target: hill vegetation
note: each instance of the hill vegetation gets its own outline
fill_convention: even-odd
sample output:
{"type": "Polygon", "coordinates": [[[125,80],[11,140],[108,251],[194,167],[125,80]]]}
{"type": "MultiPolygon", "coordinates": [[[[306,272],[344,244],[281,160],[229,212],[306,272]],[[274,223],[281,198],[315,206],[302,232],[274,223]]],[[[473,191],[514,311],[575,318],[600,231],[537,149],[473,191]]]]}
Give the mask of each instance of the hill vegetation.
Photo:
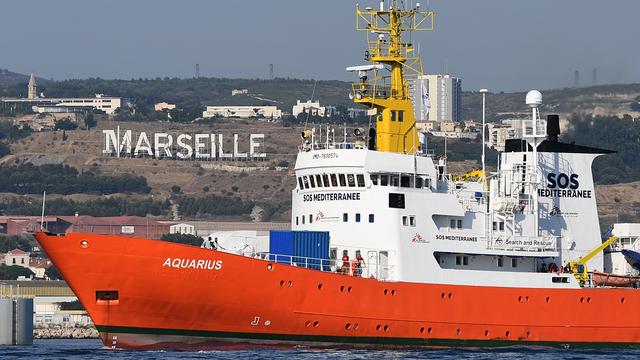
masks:
{"type": "Polygon", "coordinates": [[[44,192],[59,194],[74,194],[78,193],[97,194],[130,193],[149,193],[150,189],[145,178],[128,174],[118,175],[97,175],[89,171],[80,173],[74,168],[67,165],[49,165],[35,166],[31,164],[20,164],[22,165],[0,167],[0,192],[23,194],[40,194],[44,192]]]}

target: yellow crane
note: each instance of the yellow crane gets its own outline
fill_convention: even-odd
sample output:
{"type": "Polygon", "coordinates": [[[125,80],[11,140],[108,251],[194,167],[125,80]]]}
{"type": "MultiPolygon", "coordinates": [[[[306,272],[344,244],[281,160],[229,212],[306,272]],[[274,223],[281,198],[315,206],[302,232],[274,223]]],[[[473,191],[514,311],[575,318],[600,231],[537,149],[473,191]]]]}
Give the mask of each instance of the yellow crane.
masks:
{"type": "Polygon", "coordinates": [[[586,263],[606,248],[611,245],[619,239],[615,236],[611,236],[609,239],[604,242],[599,246],[578,260],[569,262],[568,267],[569,265],[570,270],[582,285],[586,284],[588,280],[588,271],[586,263]]]}

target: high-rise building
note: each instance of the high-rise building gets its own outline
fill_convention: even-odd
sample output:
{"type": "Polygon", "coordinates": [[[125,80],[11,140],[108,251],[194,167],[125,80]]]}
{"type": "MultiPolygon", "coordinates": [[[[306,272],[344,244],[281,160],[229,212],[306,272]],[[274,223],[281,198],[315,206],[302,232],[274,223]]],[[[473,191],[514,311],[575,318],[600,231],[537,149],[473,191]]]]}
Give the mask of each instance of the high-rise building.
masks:
{"type": "Polygon", "coordinates": [[[461,120],[461,79],[452,76],[448,74],[437,74],[435,75],[426,75],[418,76],[410,85],[411,96],[414,106],[415,117],[417,121],[457,121],[461,120]]]}
{"type": "Polygon", "coordinates": [[[28,99],[35,99],[37,98],[37,94],[36,81],[34,73],[32,72],[30,76],[30,79],[28,85],[28,99]]]}

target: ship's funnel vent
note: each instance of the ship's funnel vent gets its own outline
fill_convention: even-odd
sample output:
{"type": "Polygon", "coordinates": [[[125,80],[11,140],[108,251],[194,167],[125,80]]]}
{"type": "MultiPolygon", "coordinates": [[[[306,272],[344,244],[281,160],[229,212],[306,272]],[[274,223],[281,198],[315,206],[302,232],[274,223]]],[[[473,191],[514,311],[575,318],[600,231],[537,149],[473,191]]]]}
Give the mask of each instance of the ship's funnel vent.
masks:
{"type": "Polygon", "coordinates": [[[548,140],[553,142],[557,142],[560,132],[559,115],[555,114],[552,114],[547,116],[547,130],[548,140]]]}

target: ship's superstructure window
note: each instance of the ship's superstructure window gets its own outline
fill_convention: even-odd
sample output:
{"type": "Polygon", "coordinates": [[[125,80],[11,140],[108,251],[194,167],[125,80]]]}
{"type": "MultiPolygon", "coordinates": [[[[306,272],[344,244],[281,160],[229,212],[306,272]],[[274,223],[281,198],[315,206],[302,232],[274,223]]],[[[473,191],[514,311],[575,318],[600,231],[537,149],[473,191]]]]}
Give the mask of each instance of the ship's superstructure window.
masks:
{"type": "Polygon", "coordinates": [[[336,187],[338,186],[337,175],[335,174],[331,174],[331,185],[332,187],[336,187]]]}
{"type": "Polygon", "coordinates": [[[322,176],[324,184],[324,187],[330,187],[331,185],[329,178],[330,177],[326,174],[323,174],[322,176]]]}
{"type": "Polygon", "coordinates": [[[314,177],[315,176],[311,175],[309,176],[309,180],[311,187],[311,188],[315,188],[316,187],[314,177]]]}
{"type": "Polygon", "coordinates": [[[389,193],[389,207],[392,208],[404,209],[405,207],[405,199],[404,194],[393,193],[389,193]]]}
{"type": "Polygon", "coordinates": [[[453,229],[462,229],[463,227],[463,220],[461,219],[450,219],[450,228],[453,229]]]}
{"type": "Polygon", "coordinates": [[[380,185],[383,186],[388,186],[389,182],[389,178],[388,175],[380,175],[380,185]]]}
{"type": "Polygon", "coordinates": [[[408,226],[415,227],[416,225],[416,217],[413,215],[409,215],[411,216],[402,216],[402,225],[404,226],[408,226]]]}
{"type": "Polygon", "coordinates": [[[369,223],[374,223],[375,219],[375,218],[374,214],[369,214],[369,223]]]}
{"type": "Polygon", "coordinates": [[[343,222],[348,222],[348,213],[343,213],[343,222]]]}
{"type": "Polygon", "coordinates": [[[308,179],[305,175],[303,178],[304,184],[304,189],[308,189],[309,188],[309,184],[308,179]]]}
{"type": "Polygon", "coordinates": [[[493,224],[493,230],[496,231],[504,231],[504,221],[494,221],[493,224]]]}
{"type": "Polygon", "coordinates": [[[311,214],[309,214],[309,224],[313,223],[313,215],[311,214]]]}
{"type": "Polygon", "coordinates": [[[399,176],[397,175],[391,175],[390,178],[390,182],[391,186],[398,187],[399,185],[399,176]]]}
{"type": "Polygon", "coordinates": [[[323,187],[323,185],[321,175],[317,174],[316,176],[315,174],[316,182],[317,186],[319,187],[323,187]]]}
{"type": "Polygon", "coordinates": [[[358,222],[358,224],[361,220],[361,215],[360,213],[356,213],[355,216],[355,222],[358,222]]]}
{"type": "Polygon", "coordinates": [[[468,256],[458,255],[456,257],[456,265],[466,266],[469,265],[469,261],[468,256]]]}
{"type": "Polygon", "coordinates": [[[358,174],[356,175],[357,183],[358,187],[365,187],[365,179],[363,174],[358,174]]]}
{"type": "Polygon", "coordinates": [[[296,221],[296,225],[299,225],[299,219],[297,215],[295,221],[296,221]]]}
{"type": "Polygon", "coordinates": [[[423,185],[423,178],[419,177],[416,177],[415,180],[415,188],[421,188],[423,185]]]}
{"type": "Polygon", "coordinates": [[[301,216],[302,223],[304,226],[305,222],[305,216],[303,216],[305,215],[301,216]]]}
{"type": "Polygon", "coordinates": [[[355,176],[352,174],[348,174],[347,177],[347,182],[349,187],[355,187],[356,183],[355,180],[355,176]]]}
{"type": "Polygon", "coordinates": [[[304,189],[303,181],[301,177],[298,177],[298,181],[299,187],[300,189],[304,189]]]}
{"type": "Polygon", "coordinates": [[[369,176],[371,180],[373,185],[378,185],[378,175],[374,174],[369,176]]]}
{"type": "Polygon", "coordinates": [[[499,267],[503,267],[503,256],[502,258],[501,256],[497,258],[497,266],[499,267]]]}
{"type": "Polygon", "coordinates": [[[410,182],[411,184],[411,177],[407,175],[402,175],[400,178],[400,186],[403,187],[411,187],[410,182]]]}
{"type": "Polygon", "coordinates": [[[516,268],[518,265],[518,263],[517,258],[511,258],[511,266],[512,268],[516,268]]]}
{"type": "Polygon", "coordinates": [[[339,179],[340,186],[345,187],[346,185],[346,179],[345,174],[340,174],[338,175],[339,179]]]}

